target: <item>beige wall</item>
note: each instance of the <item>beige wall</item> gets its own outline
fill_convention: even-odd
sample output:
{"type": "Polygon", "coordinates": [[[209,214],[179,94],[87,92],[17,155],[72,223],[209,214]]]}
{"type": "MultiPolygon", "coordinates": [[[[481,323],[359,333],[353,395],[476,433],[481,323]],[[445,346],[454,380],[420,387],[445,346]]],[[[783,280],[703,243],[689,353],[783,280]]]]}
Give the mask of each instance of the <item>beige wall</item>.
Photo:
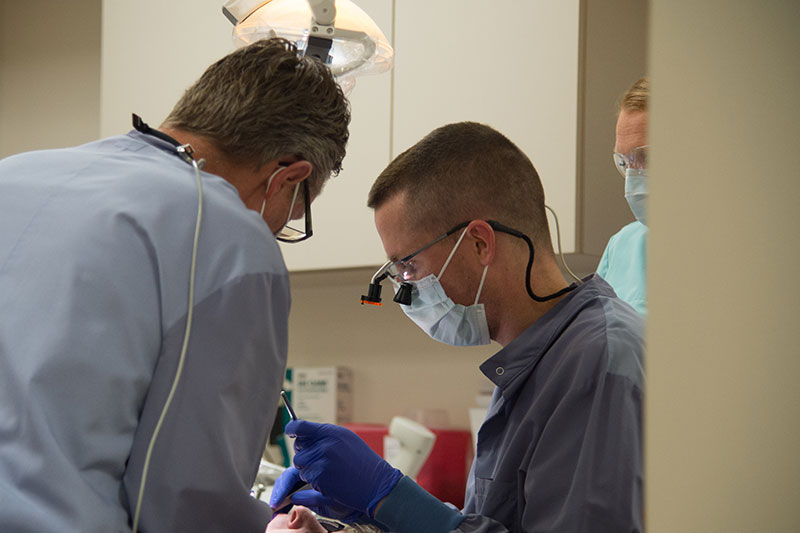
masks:
{"type": "Polygon", "coordinates": [[[348,366],[354,370],[354,417],[357,422],[388,424],[392,416],[413,414],[418,410],[433,409],[444,410],[451,427],[469,428],[467,409],[473,405],[475,396],[483,383],[491,384],[476,367],[498,349],[497,345],[468,348],[455,348],[433,341],[404,315],[399,306],[391,301],[391,284],[384,283],[384,305],[380,307],[359,304],[360,295],[365,294],[374,269],[353,269],[349,270],[292,274],[293,305],[290,317],[289,366],[348,366]]]}
{"type": "Polygon", "coordinates": [[[691,0],[654,0],[652,4],[650,55],[652,77],[650,294],[647,369],[647,518],[650,532],[800,532],[800,351],[796,325],[800,316],[800,291],[795,277],[800,255],[800,110],[798,99],[800,73],[800,3],[793,1],[696,2],[691,0]]]}
{"type": "Polygon", "coordinates": [[[582,43],[582,54],[580,82],[580,103],[578,151],[578,219],[577,250],[586,255],[594,257],[594,268],[610,236],[634,218],[624,197],[624,181],[614,167],[611,155],[614,147],[617,104],[621,96],[637,79],[646,74],[646,51],[648,20],[646,0],[583,0],[581,5],[582,43]]]}
{"type": "Polygon", "coordinates": [[[0,157],[33,149],[63,147],[86,142],[97,138],[99,131],[100,24],[100,0],[73,0],[69,1],[35,0],[18,1],[0,0],[0,157]]]}

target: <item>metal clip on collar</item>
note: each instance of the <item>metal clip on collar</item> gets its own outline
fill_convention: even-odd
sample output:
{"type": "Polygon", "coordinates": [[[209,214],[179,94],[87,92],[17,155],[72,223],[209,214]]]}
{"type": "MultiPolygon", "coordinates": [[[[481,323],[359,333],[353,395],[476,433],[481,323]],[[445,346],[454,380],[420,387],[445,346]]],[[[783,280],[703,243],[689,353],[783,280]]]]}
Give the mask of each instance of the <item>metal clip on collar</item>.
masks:
{"type": "MultiPolygon", "coordinates": [[[[150,135],[169,143],[176,147],[176,151],[181,158],[188,164],[193,165],[194,161],[194,150],[190,144],[181,144],[174,138],[158,130],[152,128],[146,123],[136,114],[132,112],[132,117],[133,127],[138,131],[145,134],[150,135]]],[[[201,159],[197,163],[198,168],[202,169],[205,163],[205,159],[201,159]]]]}

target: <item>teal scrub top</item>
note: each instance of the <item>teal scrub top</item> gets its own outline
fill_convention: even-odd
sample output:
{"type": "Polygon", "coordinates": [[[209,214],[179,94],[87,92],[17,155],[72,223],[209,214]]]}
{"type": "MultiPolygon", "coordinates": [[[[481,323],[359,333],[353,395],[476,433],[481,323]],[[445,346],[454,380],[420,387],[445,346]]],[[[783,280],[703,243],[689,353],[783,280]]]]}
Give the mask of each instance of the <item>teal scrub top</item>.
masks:
{"type": "Polygon", "coordinates": [[[647,312],[646,283],[646,264],[648,227],[638,221],[634,221],[623,228],[617,233],[611,237],[601,258],[596,272],[609,283],[620,298],[631,306],[642,315],[646,316],[647,312]]]}

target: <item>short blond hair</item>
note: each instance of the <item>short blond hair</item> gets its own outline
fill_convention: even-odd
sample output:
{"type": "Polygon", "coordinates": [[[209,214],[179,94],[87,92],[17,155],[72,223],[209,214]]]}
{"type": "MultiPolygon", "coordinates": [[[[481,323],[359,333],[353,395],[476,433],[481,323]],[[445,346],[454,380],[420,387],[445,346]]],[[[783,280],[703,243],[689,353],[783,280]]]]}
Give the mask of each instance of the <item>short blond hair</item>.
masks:
{"type": "Polygon", "coordinates": [[[648,77],[642,77],[634,83],[622,97],[619,107],[619,111],[648,111],[649,89],[649,81],[648,77]]]}

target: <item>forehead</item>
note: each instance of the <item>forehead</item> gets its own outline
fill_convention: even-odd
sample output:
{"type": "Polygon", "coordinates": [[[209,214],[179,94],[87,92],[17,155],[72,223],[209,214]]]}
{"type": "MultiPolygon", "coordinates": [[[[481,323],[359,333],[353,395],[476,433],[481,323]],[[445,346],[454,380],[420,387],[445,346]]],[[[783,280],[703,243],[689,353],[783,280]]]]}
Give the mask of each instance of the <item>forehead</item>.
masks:
{"type": "Polygon", "coordinates": [[[616,126],[616,138],[614,151],[621,153],[627,153],[634,148],[648,144],[648,111],[622,110],[618,118],[616,126]]]}
{"type": "Polygon", "coordinates": [[[387,257],[398,260],[415,251],[432,239],[428,234],[415,229],[425,225],[413,223],[409,219],[405,193],[401,193],[392,197],[375,210],[374,214],[375,224],[383,245],[387,257]]]}

